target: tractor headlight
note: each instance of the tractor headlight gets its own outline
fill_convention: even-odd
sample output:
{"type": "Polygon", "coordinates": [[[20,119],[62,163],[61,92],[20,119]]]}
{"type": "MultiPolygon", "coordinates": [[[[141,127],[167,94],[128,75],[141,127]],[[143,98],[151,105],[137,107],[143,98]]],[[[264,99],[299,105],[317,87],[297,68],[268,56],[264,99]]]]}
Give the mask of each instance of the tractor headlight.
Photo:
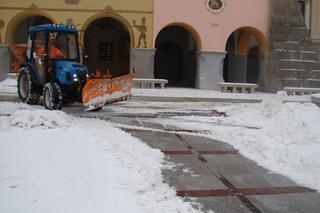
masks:
{"type": "Polygon", "coordinates": [[[73,74],[73,79],[75,82],[79,81],[78,74],[73,74]]]}

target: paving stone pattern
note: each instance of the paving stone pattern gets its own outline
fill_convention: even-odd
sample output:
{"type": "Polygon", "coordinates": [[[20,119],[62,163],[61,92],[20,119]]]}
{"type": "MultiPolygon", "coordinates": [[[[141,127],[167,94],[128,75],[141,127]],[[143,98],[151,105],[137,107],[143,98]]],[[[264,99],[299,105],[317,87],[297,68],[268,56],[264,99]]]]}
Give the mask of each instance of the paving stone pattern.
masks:
{"type": "Polygon", "coordinates": [[[193,132],[189,130],[180,129],[179,127],[163,125],[161,121],[161,116],[165,114],[168,116],[179,116],[181,111],[177,106],[176,109],[168,108],[168,113],[134,113],[130,112],[123,114],[113,111],[113,107],[126,107],[126,103],[121,105],[114,105],[102,113],[85,113],[79,112],[78,116],[96,118],[106,120],[120,125],[123,130],[140,139],[149,146],[160,150],[165,154],[168,163],[172,167],[166,167],[162,172],[165,182],[176,189],[177,195],[183,197],[183,199],[192,201],[194,206],[205,212],[213,210],[217,213],[243,213],[252,212],[256,213],[265,212],[269,213],[273,212],[280,213],[284,212],[297,213],[320,213],[320,195],[315,190],[305,187],[300,186],[287,178],[269,171],[243,156],[235,149],[227,143],[205,137],[206,133],[202,131],[193,132]]]}

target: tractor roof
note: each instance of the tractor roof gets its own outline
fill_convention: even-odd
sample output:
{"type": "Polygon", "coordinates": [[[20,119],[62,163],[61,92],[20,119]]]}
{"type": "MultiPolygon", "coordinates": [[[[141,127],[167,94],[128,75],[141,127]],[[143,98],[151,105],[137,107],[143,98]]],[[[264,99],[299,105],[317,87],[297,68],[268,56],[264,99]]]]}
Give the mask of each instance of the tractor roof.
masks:
{"type": "Polygon", "coordinates": [[[77,32],[77,29],[73,26],[61,24],[62,25],[56,24],[47,24],[45,25],[41,25],[29,28],[28,32],[39,31],[52,31],[69,32],[77,32]]]}

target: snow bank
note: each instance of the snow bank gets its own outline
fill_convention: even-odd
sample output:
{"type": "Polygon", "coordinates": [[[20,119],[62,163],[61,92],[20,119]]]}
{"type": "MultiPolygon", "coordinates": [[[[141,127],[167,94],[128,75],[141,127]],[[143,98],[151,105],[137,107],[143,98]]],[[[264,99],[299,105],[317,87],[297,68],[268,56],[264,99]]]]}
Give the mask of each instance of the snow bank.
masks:
{"type": "Polygon", "coordinates": [[[37,127],[46,128],[60,128],[64,127],[65,128],[70,126],[69,120],[71,120],[71,117],[60,111],[55,111],[35,110],[20,110],[18,111],[13,113],[9,118],[9,123],[11,126],[15,126],[25,128],[33,128],[37,127]]]}
{"type": "Polygon", "coordinates": [[[0,108],[10,106],[13,114],[0,117],[0,212],[78,212],[144,212],[198,212],[188,203],[184,202],[182,198],[176,197],[176,191],[163,182],[161,170],[165,165],[164,155],[158,150],[150,148],[139,140],[124,132],[113,127],[111,123],[99,120],[74,118],[62,112],[41,110],[33,108],[20,110],[22,104],[5,103],[1,102],[0,108]]]}
{"type": "Polygon", "coordinates": [[[272,171],[289,177],[300,184],[314,188],[320,191],[320,157],[319,153],[320,147],[320,108],[313,104],[309,103],[282,103],[285,95],[280,94],[266,99],[260,104],[242,104],[216,107],[215,109],[226,113],[228,117],[201,117],[197,116],[187,117],[176,117],[177,121],[171,120],[166,123],[193,129],[206,129],[211,131],[210,137],[224,141],[229,143],[241,151],[240,153],[255,161],[260,165],[272,171]]]}

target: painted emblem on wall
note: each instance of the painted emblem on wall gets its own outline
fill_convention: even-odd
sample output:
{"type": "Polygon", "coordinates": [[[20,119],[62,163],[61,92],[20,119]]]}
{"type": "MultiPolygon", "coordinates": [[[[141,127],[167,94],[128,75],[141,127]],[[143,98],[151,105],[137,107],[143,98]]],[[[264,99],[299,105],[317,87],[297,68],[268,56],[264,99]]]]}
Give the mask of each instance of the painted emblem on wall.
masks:
{"type": "Polygon", "coordinates": [[[140,48],[142,41],[144,44],[144,48],[147,48],[147,44],[146,39],[147,37],[146,30],[147,32],[146,19],[147,18],[143,17],[141,19],[141,24],[139,25],[137,25],[135,20],[133,20],[133,24],[132,26],[136,28],[140,33],[139,37],[138,42],[137,48],[140,48]]]}
{"type": "Polygon", "coordinates": [[[215,13],[215,14],[220,12],[224,9],[225,5],[225,1],[223,0],[204,0],[207,8],[210,12],[215,13]]]}

